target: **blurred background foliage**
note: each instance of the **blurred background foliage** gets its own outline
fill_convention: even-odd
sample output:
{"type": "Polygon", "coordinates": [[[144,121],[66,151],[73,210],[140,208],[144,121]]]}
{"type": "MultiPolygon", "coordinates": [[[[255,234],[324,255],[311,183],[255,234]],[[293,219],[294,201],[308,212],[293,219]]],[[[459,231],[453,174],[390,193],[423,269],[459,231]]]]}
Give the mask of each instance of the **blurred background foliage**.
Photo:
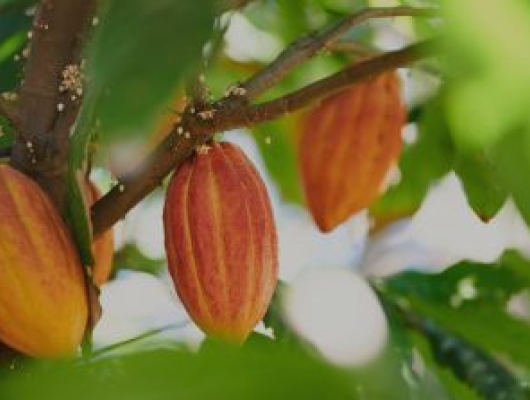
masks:
{"type": "MultiPolygon", "coordinates": [[[[94,141],[105,156],[99,156],[95,165],[107,169],[112,165],[110,150],[114,143],[153,143],[160,139],[152,133],[175,109],[175,94],[181,90],[183,77],[197,66],[197,57],[207,37],[217,35],[219,43],[210,43],[205,76],[214,97],[221,96],[229,85],[243,80],[267,64],[288,44],[304,33],[325,27],[342,16],[369,6],[408,5],[441,7],[442,16],[434,20],[399,18],[367,23],[350,31],[340,40],[352,46],[328,50],[297,69],[262,98],[273,98],[334,72],[368,53],[379,52],[432,36],[442,36],[447,44],[436,58],[399,71],[408,85],[422,86],[422,95],[408,98],[409,119],[398,179],[369,210],[376,228],[417,212],[431,187],[450,172],[456,172],[471,208],[484,222],[492,219],[510,197],[530,224],[530,55],[527,50],[530,33],[530,3],[524,0],[410,1],[318,0],[256,0],[239,12],[228,12],[214,21],[213,3],[205,0],[189,2],[106,0],[87,55],[89,72],[94,82],[83,123],[77,126],[84,142],[94,141]],[[232,25],[237,25],[241,44],[230,38],[232,25]],[[103,120],[94,137],[97,118],[103,120]],[[112,86],[112,97],[103,88],[112,86]]],[[[145,337],[72,361],[49,363],[17,359],[0,370],[0,397],[8,399],[66,398],[135,399],[246,399],[250,398],[363,399],[527,399],[530,379],[529,318],[513,313],[513,305],[530,294],[530,262],[521,254],[509,250],[493,263],[462,261],[434,275],[412,270],[370,281],[384,308],[390,329],[389,344],[377,359],[364,367],[338,366],[329,362],[285,321],[279,293],[264,322],[274,332],[273,338],[256,333],[243,348],[231,348],[206,340],[198,350],[167,340],[144,341],[145,337]]],[[[304,202],[296,166],[298,134],[303,112],[252,129],[259,151],[283,201],[300,205],[304,202]]],[[[17,91],[24,64],[24,53],[35,1],[0,0],[0,92],[17,91]]],[[[129,241],[115,253],[115,270],[138,270],[159,276],[165,270],[165,261],[144,253],[129,241]]],[[[6,120],[0,118],[0,147],[9,146],[14,135],[6,120]]],[[[99,181],[112,186],[112,176],[107,175],[99,181]]],[[[80,146],[77,160],[84,159],[86,149],[80,146]]]]}

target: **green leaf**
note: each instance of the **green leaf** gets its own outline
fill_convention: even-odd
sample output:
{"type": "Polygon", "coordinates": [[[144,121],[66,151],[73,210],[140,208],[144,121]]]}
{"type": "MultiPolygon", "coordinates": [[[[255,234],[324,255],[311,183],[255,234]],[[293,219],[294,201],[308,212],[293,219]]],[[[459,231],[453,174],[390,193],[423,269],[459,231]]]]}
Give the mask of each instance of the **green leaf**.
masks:
{"type": "Polygon", "coordinates": [[[1,382],[3,396],[12,400],[23,400],[72,399],[87,400],[96,398],[101,400],[132,399],[170,400],[175,399],[198,400],[216,399],[220,400],[277,399],[338,399],[353,400],[358,398],[355,392],[355,382],[342,371],[335,369],[321,361],[300,352],[268,345],[254,345],[240,349],[221,346],[207,346],[197,354],[180,349],[163,349],[123,356],[106,358],[96,361],[55,364],[39,364],[26,374],[22,374],[15,379],[1,382]]]}
{"type": "Polygon", "coordinates": [[[499,262],[506,268],[516,275],[521,282],[524,287],[530,288],[530,261],[524,257],[518,252],[514,250],[506,250],[500,258],[499,262]]]}
{"type": "Polygon", "coordinates": [[[417,371],[417,364],[414,343],[411,339],[407,324],[403,319],[402,313],[397,306],[393,303],[392,299],[379,292],[380,299],[384,308],[387,319],[390,329],[390,346],[388,346],[391,350],[395,358],[401,360],[401,371],[400,375],[406,376],[410,386],[414,388],[413,394],[416,396],[411,398],[423,399],[428,398],[434,400],[452,400],[447,391],[435,377],[427,371],[417,371]]]}
{"type": "Polygon", "coordinates": [[[393,218],[412,214],[419,208],[431,185],[451,170],[455,156],[455,151],[441,107],[441,98],[436,98],[424,105],[420,111],[417,124],[418,132],[417,141],[405,147],[399,162],[399,167],[401,174],[401,180],[397,185],[390,188],[370,209],[373,216],[382,219],[393,218]]]}
{"type": "Polygon", "coordinates": [[[477,152],[473,154],[458,154],[455,166],[455,170],[461,180],[469,205],[482,220],[487,221],[494,217],[507,200],[508,194],[507,190],[501,183],[496,167],[490,158],[483,152],[477,152]]]}
{"type": "Polygon", "coordinates": [[[515,252],[507,252],[498,262],[487,264],[469,261],[462,261],[437,274],[424,273],[417,271],[406,271],[389,278],[385,283],[385,289],[397,296],[412,296],[424,299],[431,302],[446,304],[450,304],[454,302],[479,303],[504,308],[507,302],[514,294],[518,293],[528,286],[528,282],[520,273],[523,258],[515,252]]]}
{"type": "Polygon", "coordinates": [[[0,132],[2,133],[0,136],[0,148],[7,147],[11,146],[13,144],[15,136],[15,132],[13,128],[7,119],[1,116],[0,117],[0,132]]]}
{"type": "Polygon", "coordinates": [[[493,145],[515,127],[528,120],[528,111],[530,104],[530,76],[527,72],[530,68],[530,54],[522,50],[517,44],[521,39],[530,37],[530,6],[527,0],[508,0],[498,1],[468,0],[444,2],[447,20],[447,48],[450,52],[450,67],[459,76],[452,86],[446,101],[447,112],[453,135],[460,148],[477,150],[493,145]]]}
{"type": "Polygon", "coordinates": [[[93,134],[94,128],[92,124],[94,120],[94,101],[89,96],[84,102],[74,128],[70,143],[68,177],[67,187],[68,193],[68,215],[75,241],[82,261],[85,266],[92,265],[94,261],[91,248],[92,240],[92,229],[89,212],[90,205],[84,195],[84,188],[86,183],[87,161],[87,150],[93,134]]]}
{"type": "Polygon", "coordinates": [[[297,158],[296,153],[296,136],[297,123],[291,118],[284,118],[284,119],[265,124],[258,125],[253,130],[259,147],[267,169],[278,186],[281,195],[284,201],[293,202],[299,204],[303,203],[303,197],[299,179],[297,158]]]}
{"type": "Polygon", "coordinates": [[[101,14],[100,20],[88,53],[88,75],[90,83],[89,96],[97,98],[95,114],[100,118],[104,138],[111,134],[132,134],[152,129],[158,113],[169,103],[184,75],[190,72],[193,65],[199,65],[202,47],[207,40],[212,29],[214,16],[214,5],[212,0],[183,1],[163,0],[144,1],[140,0],[121,1],[111,0],[101,14]]]}
{"type": "Polygon", "coordinates": [[[178,83],[191,66],[199,60],[202,46],[206,40],[213,24],[214,8],[211,0],[198,0],[194,2],[179,2],[168,0],[155,0],[147,2],[139,0],[126,1],[112,0],[107,3],[88,53],[88,81],[90,85],[86,93],[80,113],[72,134],[68,177],[69,215],[75,237],[83,262],[88,265],[92,264],[90,219],[87,214],[88,206],[83,197],[83,189],[86,166],[87,150],[97,124],[101,138],[108,139],[111,134],[121,133],[148,132],[154,125],[162,106],[169,103],[178,83]],[[95,120],[102,122],[100,127],[95,120]]]}
{"type": "Polygon", "coordinates": [[[530,335],[530,325],[507,314],[503,310],[476,304],[463,306],[456,308],[443,304],[433,303],[417,298],[408,298],[411,308],[416,312],[429,317],[444,329],[472,343],[490,355],[495,353],[507,356],[515,363],[527,368],[530,364],[530,350],[527,345],[530,335]]]}
{"type": "Polygon", "coordinates": [[[503,185],[507,187],[514,200],[514,201],[526,222],[530,227],[530,186],[527,178],[530,174],[530,127],[525,129],[520,129],[508,135],[501,140],[494,149],[493,156],[495,161],[498,166],[499,175],[502,180],[503,185]]]}
{"type": "Polygon", "coordinates": [[[432,353],[430,344],[427,338],[416,332],[410,332],[409,334],[411,339],[414,343],[429,371],[433,373],[443,385],[446,391],[450,394],[452,399],[457,400],[480,400],[478,394],[469,387],[463,383],[456,377],[451,369],[439,363],[432,353]]]}
{"type": "Polygon", "coordinates": [[[38,1],[34,0],[0,0],[0,12],[15,11],[23,11],[28,8],[34,5],[38,1]]]}
{"type": "Polygon", "coordinates": [[[522,366],[530,367],[530,351],[525,344],[525,340],[530,340],[530,324],[506,314],[507,303],[510,298],[528,288],[530,273],[527,268],[530,263],[516,253],[511,251],[504,254],[499,261],[490,265],[470,262],[461,262],[439,274],[424,274],[417,272],[406,272],[388,279],[384,287],[385,293],[411,312],[433,321],[443,330],[458,336],[490,355],[494,354],[503,354],[522,366]]]}
{"type": "Polygon", "coordinates": [[[166,259],[153,259],[149,258],[139,251],[136,245],[128,244],[115,253],[113,262],[114,270],[117,271],[122,269],[140,271],[154,275],[158,275],[164,268],[166,264],[166,259]]]}
{"type": "Polygon", "coordinates": [[[27,41],[27,31],[31,25],[31,19],[21,11],[17,12],[13,11],[0,15],[0,92],[16,89],[22,74],[23,61],[15,59],[15,54],[22,51],[23,47],[27,41]]]}
{"type": "Polygon", "coordinates": [[[507,398],[515,400],[522,400],[527,399],[521,384],[510,371],[496,360],[473,346],[468,342],[456,336],[449,334],[434,324],[429,322],[424,324],[423,329],[429,340],[432,349],[438,362],[449,367],[459,379],[473,388],[485,399],[492,399],[507,398]]]}

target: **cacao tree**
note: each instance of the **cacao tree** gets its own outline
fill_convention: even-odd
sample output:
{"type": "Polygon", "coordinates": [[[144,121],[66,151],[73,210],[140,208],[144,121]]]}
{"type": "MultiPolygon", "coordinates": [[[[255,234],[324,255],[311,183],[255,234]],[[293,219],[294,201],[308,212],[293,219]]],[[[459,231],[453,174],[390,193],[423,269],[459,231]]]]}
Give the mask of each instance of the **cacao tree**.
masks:
{"type": "Polygon", "coordinates": [[[530,234],[530,146],[530,58],[525,50],[530,36],[530,5],[524,0],[394,0],[148,0],[0,0],[0,399],[84,398],[225,399],[271,398],[348,399],[530,399],[530,302],[530,234]],[[134,312],[169,292],[171,316],[142,322],[139,335],[115,335],[122,327],[135,324],[134,312]],[[163,255],[148,252],[136,235],[163,249],[163,255]],[[457,195],[435,202],[436,193],[450,193],[449,185],[457,195]],[[137,277],[144,286],[130,284],[137,277]]]}

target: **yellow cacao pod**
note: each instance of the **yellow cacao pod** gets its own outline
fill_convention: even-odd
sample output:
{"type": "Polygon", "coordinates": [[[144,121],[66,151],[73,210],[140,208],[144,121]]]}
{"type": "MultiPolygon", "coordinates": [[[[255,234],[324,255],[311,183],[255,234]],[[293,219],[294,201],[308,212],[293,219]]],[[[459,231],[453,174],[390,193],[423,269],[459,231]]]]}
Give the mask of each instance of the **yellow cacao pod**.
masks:
{"type": "MultiPolygon", "coordinates": [[[[112,270],[114,251],[114,246],[113,229],[108,229],[92,242],[92,251],[94,259],[94,264],[92,268],[92,276],[94,284],[99,287],[106,283],[110,276],[112,270]]],[[[90,181],[87,184],[87,188],[88,200],[91,205],[101,198],[101,194],[97,187],[90,181]]]]}
{"type": "Polygon", "coordinates": [[[277,237],[270,203],[266,189],[254,166],[237,146],[228,143],[212,144],[208,152],[195,155],[174,174],[167,191],[164,212],[165,244],[170,271],[179,297],[193,320],[206,334],[233,343],[242,343],[265,314],[277,282],[278,262],[277,237]]]}
{"type": "Polygon", "coordinates": [[[379,195],[385,177],[392,165],[396,162],[401,150],[401,131],[405,121],[405,110],[400,98],[398,77],[395,72],[382,74],[327,98],[308,113],[303,124],[299,152],[299,162],[305,194],[309,209],[318,227],[325,232],[333,229],[354,214],[370,205],[379,195]]]}
{"type": "Polygon", "coordinates": [[[6,165],[0,165],[0,340],[13,348],[30,356],[46,358],[67,356],[75,354],[86,328],[88,311],[86,290],[82,266],[71,237],[63,221],[48,197],[37,184],[23,174],[6,165]]]}

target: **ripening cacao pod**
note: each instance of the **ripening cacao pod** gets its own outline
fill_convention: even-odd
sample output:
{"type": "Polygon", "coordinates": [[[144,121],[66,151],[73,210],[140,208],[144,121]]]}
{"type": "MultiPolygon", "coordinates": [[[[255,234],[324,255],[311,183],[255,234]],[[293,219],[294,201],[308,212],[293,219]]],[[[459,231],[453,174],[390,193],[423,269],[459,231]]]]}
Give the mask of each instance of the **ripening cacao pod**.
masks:
{"type": "MultiPolygon", "coordinates": [[[[103,233],[92,242],[92,251],[94,259],[94,264],[92,268],[92,278],[95,285],[99,287],[103,285],[108,279],[112,271],[113,258],[114,254],[114,245],[113,230],[109,229],[103,233]]],[[[91,205],[101,198],[101,194],[97,187],[92,182],[88,181],[87,184],[87,191],[89,203],[91,205]]]]}
{"type": "Polygon", "coordinates": [[[0,165],[0,340],[15,349],[28,355],[36,357],[61,357],[75,354],[86,328],[88,311],[86,290],[82,266],[72,239],[62,219],[48,197],[37,184],[23,174],[6,165],[0,165]]]}
{"type": "Polygon", "coordinates": [[[308,205],[315,222],[323,232],[330,231],[354,214],[370,205],[379,195],[386,175],[398,158],[401,150],[401,131],[406,119],[405,110],[400,98],[399,79],[394,71],[382,74],[327,98],[309,112],[303,124],[299,152],[299,161],[303,184],[308,205]]]}
{"type": "Polygon", "coordinates": [[[271,207],[266,189],[255,168],[238,147],[228,143],[214,143],[207,152],[202,151],[190,158],[174,175],[168,188],[164,210],[165,244],[170,271],[179,297],[193,320],[206,334],[233,343],[242,343],[265,314],[277,282],[278,264],[277,238],[271,207]]]}

